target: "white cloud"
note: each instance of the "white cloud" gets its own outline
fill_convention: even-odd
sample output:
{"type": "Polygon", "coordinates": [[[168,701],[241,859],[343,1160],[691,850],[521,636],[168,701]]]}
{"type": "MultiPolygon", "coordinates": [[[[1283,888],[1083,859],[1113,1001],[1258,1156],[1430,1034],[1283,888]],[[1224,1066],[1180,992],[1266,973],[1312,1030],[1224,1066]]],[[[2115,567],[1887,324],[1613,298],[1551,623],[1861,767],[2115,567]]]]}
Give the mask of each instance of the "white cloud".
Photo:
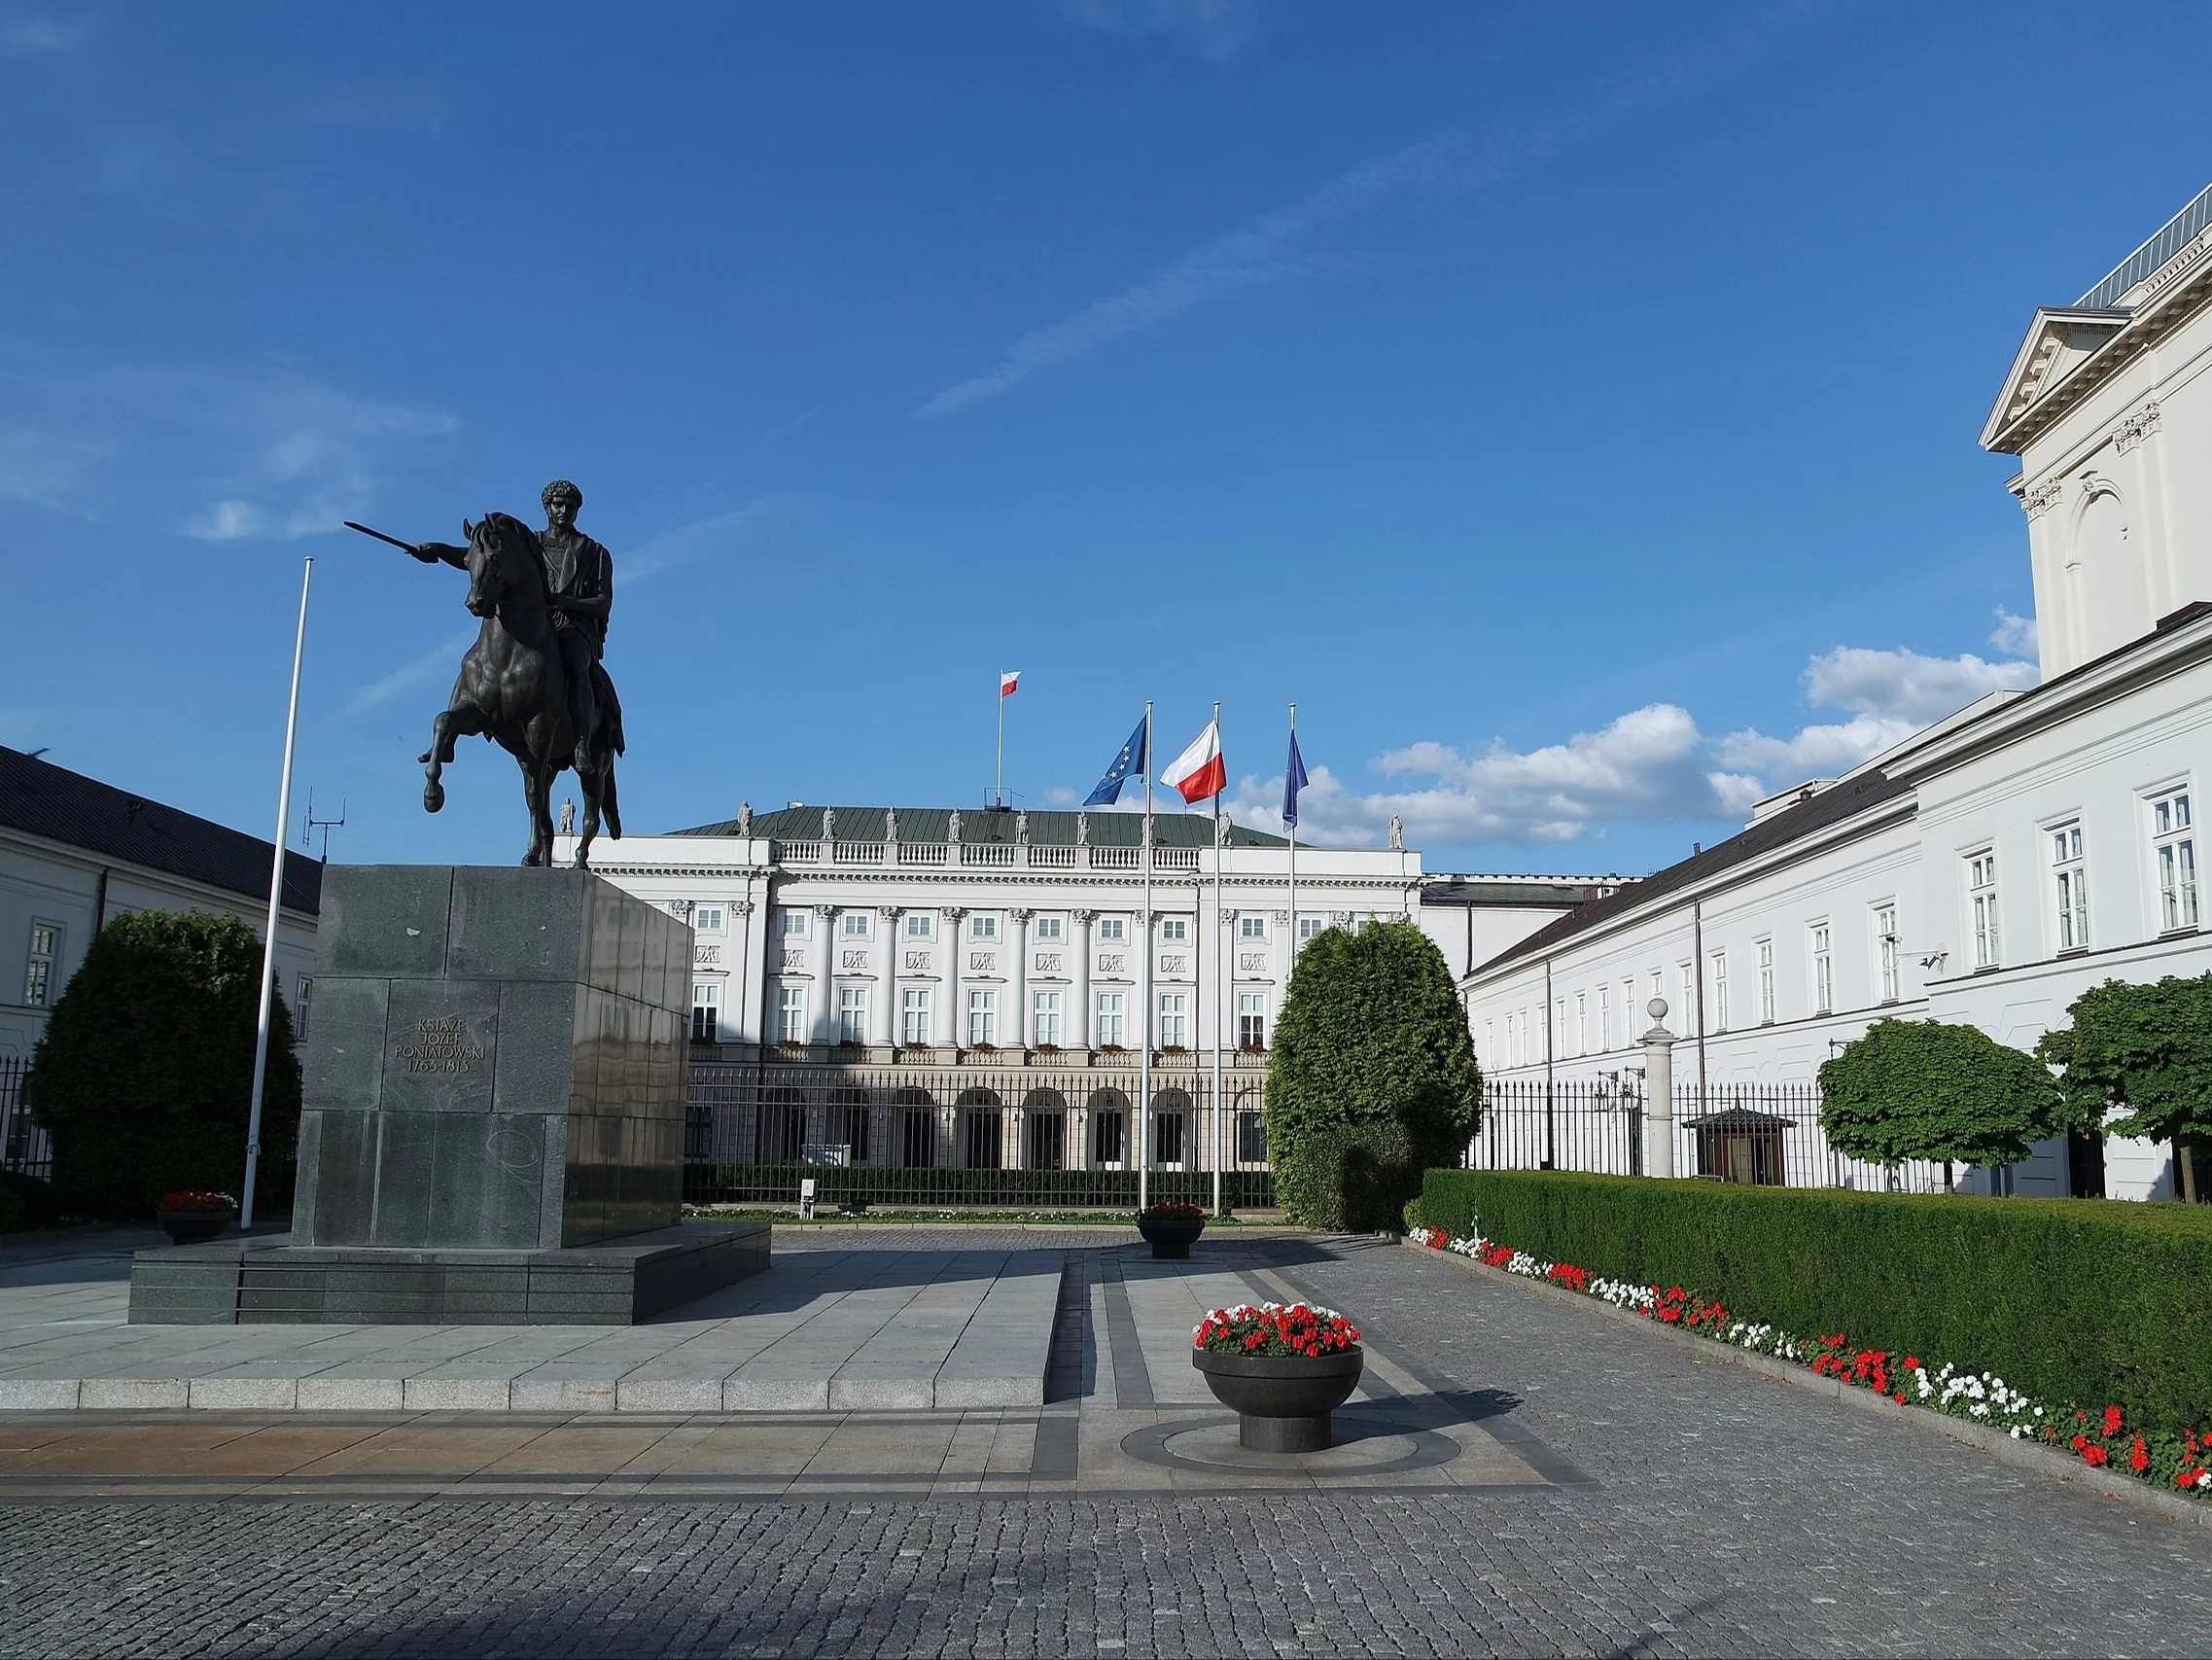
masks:
{"type": "Polygon", "coordinates": [[[1260,16],[1254,0],[1062,0],[1061,12],[1078,25],[1132,38],[1159,34],[1203,56],[1219,61],[1234,55],[1256,31],[1260,16]]]}
{"type": "Polygon", "coordinates": [[[91,518],[111,512],[115,503],[143,504],[161,525],[202,539],[293,538],[330,529],[368,511],[390,454],[409,444],[448,434],[458,425],[451,415],[345,392],[283,364],[217,365],[87,362],[17,349],[0,352],[0,403],[11,414],[0,430],[0,496],[91,518]]]}
{"type": "Polygon", "coordinates": [[[1753,54],[1773,25],[1789,21],[1795,9],[1775,9],[1725,39],[1679,52],[1626,76],[1578,108],[1502,120],[1478,132],[1451,130],[1361,162],[1288,206],[1180,256],[1131,287],[1019,336],[994,367],[940,391],[916,411],[917,418],[938,418],[1011,390],[1042,372],[1081,358],[1115,339],[1148,329],[1232,292],[1303,272],[1317,262],[1302,246],[1324,229],[1418,191],[1468,193],[1511,180],[1565,152],[1595,141],[1645,112],[1700,90],[1753,54]]]}
{"type": "Polygon", "coordinates": [[[2013,614],[2005,608],[1999,607],[1996,612],[1998,625],[1988,637],[1988,642],[2011,658],[2035,657],[2039,651],[2039,634],[2036,619],[2031,617],[2023,618],[2013,614]]]}
{"type": "Polygon", "coordinates": [[[479,636],[480,626],[473,626],[440,642],[415,658],[358,689],[340,712],[341,718],[350,717],[393,700],[401,694],[441,681],[450,681],[457,671],[461,658],[479,636]]]}
{"type": "Polygon", "coordinates": [[[787,520],[796,510],[797,497],[769,495],[691,522],[670,528],[620,556],[616,574],[619,582],[633,582],[647,579],[697,559],[731,549],[747,534],[787,520]]]}
{"type": "MultiPolygon", "coordinates": [[[[1498,742],[1472,751],[1425,738],[1375,757],[1369,769],[1410,787],[1360,794],[1324,766],[1312,766],[1312,783],[1301,795],[1301,834],[1322,843],[1377,845],[1393,816],[1403,820],[1409,844],[1571,844],[1602,841],[1613,824],[1740,818],[1755,801],[1809,777],[1841,775],[1993,689],[2025,688],[2037,680],[2033,663],[1843,647],[1812,658],[1803,677],[1809,701],[1850,713],[1847,721],[1809,724],[1787,737],[1750,728],[1711,738],[1685,708],[1669,703],[1653,703],[1561,743],[1522,752],[1498,742]]],[[[1237,785],[1232,809],[1240,822],[1279,831],[1282,779],[1246,776],[1237,785]]],[[[2000,613],[2000,632],[2017,639],[2019,619],[2000,613]]]]}
{"type": "Polygon", "coordinates": [[[24,18],[0,25],[0,56],[18,58],[66,50],[76,39],[76,30],[52,19],[24,18]]]}

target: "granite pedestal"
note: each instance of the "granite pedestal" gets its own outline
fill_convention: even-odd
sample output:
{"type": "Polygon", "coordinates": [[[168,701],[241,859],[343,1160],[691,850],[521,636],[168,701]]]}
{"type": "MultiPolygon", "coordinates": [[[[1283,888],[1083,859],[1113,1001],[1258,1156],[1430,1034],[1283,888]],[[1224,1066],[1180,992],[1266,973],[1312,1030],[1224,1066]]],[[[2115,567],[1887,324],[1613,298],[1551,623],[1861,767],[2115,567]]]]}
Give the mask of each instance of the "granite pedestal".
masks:
{"type": "Polygon", "coordinates": [[[133,1322],[530,1323],[638,1319],[765,1266],[765,1233],[753,1228],[679,1228],[692,936],[685,923],[583,870],[466,866],[332,866],[325,874],[312,1028],[302,1055],[304,1084],[294,1232],[287,1247],[250,1241],[139,1254],[133,1272],[133,1322]]]}

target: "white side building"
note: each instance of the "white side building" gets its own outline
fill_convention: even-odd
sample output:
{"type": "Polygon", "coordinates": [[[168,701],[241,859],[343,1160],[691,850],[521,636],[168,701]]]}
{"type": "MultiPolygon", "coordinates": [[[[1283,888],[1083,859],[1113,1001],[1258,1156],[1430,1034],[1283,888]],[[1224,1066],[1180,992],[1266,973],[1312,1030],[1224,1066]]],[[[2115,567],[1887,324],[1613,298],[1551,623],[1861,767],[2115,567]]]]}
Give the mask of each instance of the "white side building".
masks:
{"type": "MultiPolygon", "coordinates": [[[[1667,1000],[1678,1082],[1808,1081],[1830,1053],[1885,1014],[1973,1023],[2002,1042],[2028,1049],[2090,985],[2212,972],[2197,876],[2198,818],[2212,754],[2212,189],[2074,306],[2039,311],[1981,441],[2023,461],[2012,487],[2027,513],[2044,681],[2033,691],[1992,694],[1837,780],[1814,780],[1762,804],[1740,834],[1562,918],[1482,964],[1461,982],[1478,1049],[1492,1077],[1586,1080],[1634,1068],[1651,997],[1667,1000]]],[[[2111,1139],[2102,1147],[2045,1144],[2031,1162],[1975,1184],[2026,1192],[2170,1196],[2175,1149],[2111,1139]]]]}

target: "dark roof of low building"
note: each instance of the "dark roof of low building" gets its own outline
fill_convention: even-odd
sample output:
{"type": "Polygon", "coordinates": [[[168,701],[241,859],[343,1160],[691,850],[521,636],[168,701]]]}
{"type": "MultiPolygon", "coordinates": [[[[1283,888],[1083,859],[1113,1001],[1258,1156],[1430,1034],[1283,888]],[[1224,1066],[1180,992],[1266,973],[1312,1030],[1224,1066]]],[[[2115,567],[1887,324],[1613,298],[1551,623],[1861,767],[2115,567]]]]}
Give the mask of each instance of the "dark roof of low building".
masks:
{"type": "Polygon", "coordinates": [[[1552,906],[1570,908],[1593,901],[1634,879],[1611,877],[1596,881],[1526,876],[1477,876],[1452,875],[1426,880],[1422,889],[1422,901],[1426,904],[1478,906],[1494,905],[1521,908],[1552,906]]]}
{"type": "MultiPolygon", "coordinates": [[[[944,842],[949,839],[951,807],[835,806],[825,809],[834,814],[834,831],[838,841],[868,842],[887,840],[886,812],[895,812],[898,840],[912,843],[944,842]]],[[[1141,844],[1142,814],[1137,812],[1031,810],[1027,813],[1029,840],[1036,845],[1075,845],[1078,816],[1087,820],[1088,845],[1134,848],[1141,844]]],[[[781,841],[821,840],[825,806],[805,805],[754,814],[751,834],[781,841]]],[[[1011,808],[979,807],[960,810],[962,844],[1013,843],[1017,838],[1017,812],[1011,808]]],[[[1210,815],[1164,811],[1153,816],[1155,843],[1166,847],[1201,847],[1212,844],[1213,825],[1210,815]]],[[[1227,845],[1240,848],[1286,847],[1285,838],[1231,823],[1227,845]]],[[[730,837],[739,834],[735,819],[669,832],[681,836],[730,837]]]]}
{"type": "Polygon", "coordinates": [[[1878,768],[1855,775],[1759,821],[1738,834],[1606,896],[1582,904],[1474,970],[1478,974],[1525,959],[1541,957],[1588,930],[1908,793],[1911,786],[1891,779],[1878,768]]]}
{"type": "MultiPolygon", "coordinates": [[[[0,745],[0,825],[105,858],[171,874],[266,904],[272,848],[267,841],[123,791],[0,745]]],[[[286,853],[283,903],[297,912],[318,912],[322,866],[316,860],[286,853]]]]}

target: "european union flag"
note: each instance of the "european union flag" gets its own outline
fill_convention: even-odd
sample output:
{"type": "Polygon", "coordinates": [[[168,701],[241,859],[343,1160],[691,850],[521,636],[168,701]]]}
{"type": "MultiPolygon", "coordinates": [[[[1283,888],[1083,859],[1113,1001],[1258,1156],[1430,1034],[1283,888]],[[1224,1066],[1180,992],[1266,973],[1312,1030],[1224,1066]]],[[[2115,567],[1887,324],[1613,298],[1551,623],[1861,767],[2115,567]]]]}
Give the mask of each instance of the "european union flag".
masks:
{"type": "Polygon", "coordinates": [[[1290,735],[1285,779],[1285,790],[1282,819],[1286,826],[1295,827],[1298,821],[1298,792],[1310,782],[1303,763],[1294,729],[1290,735]]]}
{"type": "Polygon", "coordinates": [[[1085,807],[1115,803],[1123,786],[1133,775],[1143,772],[1147,765],[1147,730],[1145,722],[1141,720],[1136,729],[1120,751],[1115,760],[1084,802],[1085,807]]]}

